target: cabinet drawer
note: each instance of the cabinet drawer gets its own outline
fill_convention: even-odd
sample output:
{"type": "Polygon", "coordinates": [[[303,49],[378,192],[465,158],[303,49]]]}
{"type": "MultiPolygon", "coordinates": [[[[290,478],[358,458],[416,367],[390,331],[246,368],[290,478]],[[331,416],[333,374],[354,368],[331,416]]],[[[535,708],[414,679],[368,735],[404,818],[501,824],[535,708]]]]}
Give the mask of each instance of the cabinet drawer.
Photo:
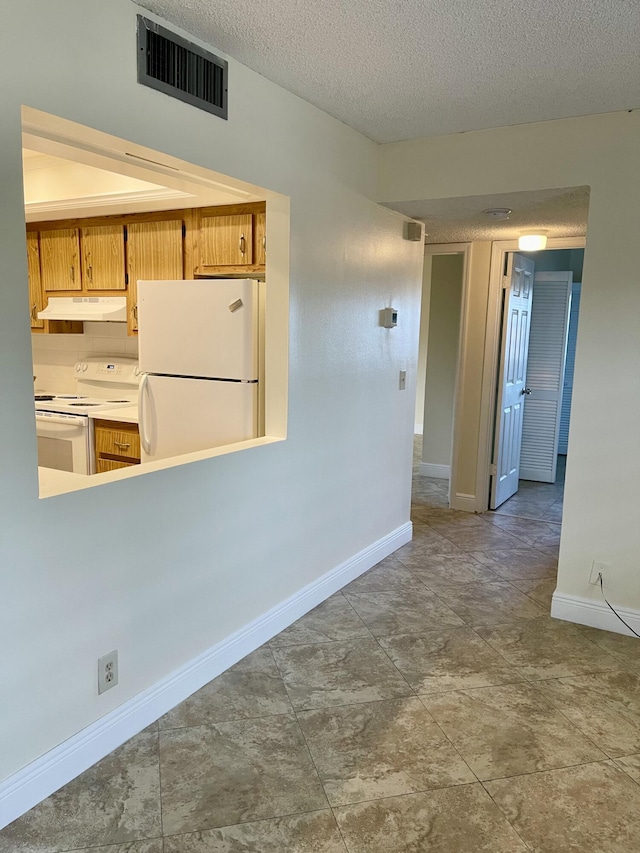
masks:
{"type": "Polygon", "coordinates": [[[95,431],[96,457],[119,457],[138,461],[140,457],[140,440],[137,425],[118,424],[117,426],[103,426],[104,422],[96,422],[95,431]]]}
{"type": "Polygon", "coordinates": [[[130,462],[125,462],[107,459],[97,459],[97,473],[101,473],[120,469],[130,467],[138,463],[134,461],[130,462]]]}

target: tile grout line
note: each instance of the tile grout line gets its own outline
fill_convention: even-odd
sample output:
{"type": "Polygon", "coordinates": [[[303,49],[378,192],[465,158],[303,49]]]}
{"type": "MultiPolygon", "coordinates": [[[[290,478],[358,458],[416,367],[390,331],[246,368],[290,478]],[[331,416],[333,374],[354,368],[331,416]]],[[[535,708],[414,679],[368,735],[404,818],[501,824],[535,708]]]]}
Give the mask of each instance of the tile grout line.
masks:
{"type": "MultiPolygon", "coordinates": [[[[553,700],[545,695],[546,694],[537,687],[540,682],[530,682],[536,691],[540,695],[556,710],[578,731],[594,745],[594,747],[604,754],[608,760],[615,761],[615,758],[609,755],[607,751],[595,741],[595,739],[581,728],[579,724],[575,722],[559,707],[555,704],[553,700]]],[[[567,676],[564,678],[580,678],[592,675],[606,674],[608,672],[615,672],[615,670],[609,670],[604,673],[600,672],[585,673],[577,676],[567,676]]],[[[557,677],[559,678],[540,680],[546,683],[553,681],[560,682],[563,677],[557,677]]],[[[586,762],[590,764],[595,762],[586,762]]]]}
{"type": "Polygon", "coordinates": [[[484,782],[480,782],[484,791],[499,812],[507,822],[517,836],[522,842],[526,850],[530,851],[534,850],[525,840],[517,829],[488,790],[484,782]]]}
{"type": "Polygon", "coordinates": [[[435,718],[431,712],[424,703],[420,695],[409,683],[401,671],[397,666],[384,647],[380,644],[379,639],[386,639],[382,637],[375,639],[379,646],[403,679],[422,706],[427,712],[444,737],[454,750],[464,764],[469,770],[475,779],[478,779],[477,775],[466,761],[455,745],[448,736],[446,732],[435,718]]]}
{"type": "MultiPolygon", "coordinates": [[[[312,809],[307,811],[291,812],[279,815],[273,815],[269,817],[260,817],[234,824],[225,824],[221,826],[215,826],[183,832],[173,833],[162,837],[162,840],[179,838],[183,836],[189,836],[198,833],[213,832],[253,825],[266,822],[279,820],[283,818],[290,818],[326,812],[330,811],[330,807],[319,809],[312,809]]],[[[76,853],[76,851],[60,851],[60,853],[76,853]]],[[[283,853],[289,853],[289,851],[283,851],[283,853]]],[[[132,842],[123,842],[126,844],[132,842]]],[[[80,851],[84,849],[80,847],[80,851]]]]}
{"type": "Polygon", "coordinates": [[[617,762],[621,759],[631,757],[639,754],[637,753],[631,753],[630,755],[620,756],[616,759],[611,759],[619,770],[621,770],[629,779],[640,787],[640,778],[636,779],[628,773],[628,772],[625,768],[620,766],[617,762]]]}
{"type": "Polygon", "coordinates": [[[159,789],[160,811],[160,822],[162,837],[162,848],[164,853],[164,840],[165,836],[164,827],[164,820],[162,800],[162,765],[160,743],[161,731],[158,719],[158,728],[157,732],[158,744],[158,769],[159,789]]]}
{"type": "Polygon", "coordinates": [[[353,583],[368,574],[368,572],[377,567],[378,563],[366,572],[365,572],[360,576],[353,581],[341,588],[338,592],[349,607],[357,617],[367,631],[369,635],[373,637],[373,635],[368,625],[364,621],[360,615],[357,611],[353,606],[344,593],[344,590],[353,583]]]}
{"type": "MultiPolygon", "coordinates": [[[[275,656],[274,651],[269,644],[267,644],[269,649],[270,654],[284,690],[288,701],[291,708],[291,712],[295,715],[295,709],[287,688],[284,677],[275,656]]],[[[267,716],[272,716],[270,715],[264,715],[267,716]]]]}

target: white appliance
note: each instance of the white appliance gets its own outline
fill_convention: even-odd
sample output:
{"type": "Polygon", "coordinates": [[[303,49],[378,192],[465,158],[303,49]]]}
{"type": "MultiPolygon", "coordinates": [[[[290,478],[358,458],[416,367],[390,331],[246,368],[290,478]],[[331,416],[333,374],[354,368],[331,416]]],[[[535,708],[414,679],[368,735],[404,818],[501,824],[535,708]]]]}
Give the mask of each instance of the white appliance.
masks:
{"type": "Polygon", "coordinates": [[[140,370],[143,374],[139,398],[139,419],[142,463],[242,441],[255,437],[258,429],[258,281],[246,279],[211,279],[187,281],[138,281],[138,341],[140,370]]]}
{"type": "Polygon", "coordinates": [[[38,319],[63,320],[123,322],[127,322],[127,316],[126,297],[104,297],[92,296],[90,297],[49,297],[47,307],[38,313],[38,319]]]}
{"type": "Polygon", "coordinates": [[[36,428],[39,466],[89,475],[95,473],[94,435],[89,415],[126,406],[137,405],[140,374],[137,360],[122,358],[116,360],[94,357],[75,363],[76,394],[35,394],[36,428]]]}

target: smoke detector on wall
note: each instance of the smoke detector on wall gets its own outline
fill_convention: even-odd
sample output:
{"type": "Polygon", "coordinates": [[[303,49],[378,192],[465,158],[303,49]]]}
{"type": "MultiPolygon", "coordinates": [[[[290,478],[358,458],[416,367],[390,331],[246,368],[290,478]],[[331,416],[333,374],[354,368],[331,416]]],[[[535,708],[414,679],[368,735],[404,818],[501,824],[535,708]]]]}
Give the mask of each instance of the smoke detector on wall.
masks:
{"type": "Polygon", "coordinates": [[[501,221],[508,220],[512,211],[511,209],[507,208],[490,208],[483,211],[484,214],[491,219],[497,221],[501,221]]]}

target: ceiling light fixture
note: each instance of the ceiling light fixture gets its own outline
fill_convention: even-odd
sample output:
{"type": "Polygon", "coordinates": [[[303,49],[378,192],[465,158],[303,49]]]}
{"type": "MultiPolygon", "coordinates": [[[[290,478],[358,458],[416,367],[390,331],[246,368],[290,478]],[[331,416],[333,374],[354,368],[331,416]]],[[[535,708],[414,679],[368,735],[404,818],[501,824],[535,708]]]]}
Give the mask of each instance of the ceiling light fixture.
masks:
{"type": "Polygon", "coordinates": [[[547,242],[547,235],[543,232],[538,233],[524,234],[518,238],[518,249],[525,251],[537,251],[545,249],[547,242]]]}

